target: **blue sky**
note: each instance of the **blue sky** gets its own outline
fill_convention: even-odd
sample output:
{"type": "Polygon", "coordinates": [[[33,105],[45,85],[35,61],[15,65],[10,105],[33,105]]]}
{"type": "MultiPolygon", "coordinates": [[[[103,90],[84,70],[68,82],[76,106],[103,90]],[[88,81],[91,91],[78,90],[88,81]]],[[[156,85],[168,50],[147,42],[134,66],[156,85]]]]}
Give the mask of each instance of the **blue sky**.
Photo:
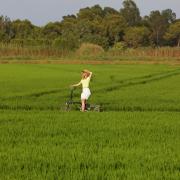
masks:
{"type": "MultiPolygon", "coordinates": [[[[37,25],[42,26],[51,21],[53,21],[52,22],[61,20],[62,16],[70,14],[76,14],[80,8],[83,8],[88,6],[92,6],[96,4],[100,4],[103,7],[107,6],[112,7],[118,10],[122,8],[122,4],[123,0],[0,0],[0,15],[5,15],[11,18],[11,20],[18,19],[29,19],[33,24],[37,25]]],[[[173,10],[177,15],[177,18],[180,18],[180,0],[135,0],[135,1],[139,8],[142,16],[147,15],[153,10],[161,10],[169,8],[173,10]]]]}

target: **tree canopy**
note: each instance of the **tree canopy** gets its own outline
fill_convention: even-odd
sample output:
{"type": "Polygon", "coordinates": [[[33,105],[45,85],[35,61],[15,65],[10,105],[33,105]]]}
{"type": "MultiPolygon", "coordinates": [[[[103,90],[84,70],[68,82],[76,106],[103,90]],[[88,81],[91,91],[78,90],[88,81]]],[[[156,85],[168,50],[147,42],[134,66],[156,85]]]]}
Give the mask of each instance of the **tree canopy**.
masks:
{"type": "Polygon", "coordinates": [[[175,42],[179,48],[180,46],[180,21],[176,22],[175,23],[170,25],[164,37],[166,40],[171,42],[172,43],[173,43],[175,42]]]}
{"type": "Polygon", "coordinates": [[[141,17],[139,9],[133,0],[124,0],[123,7],[118,10],[111,7],[105,7],[103,8],[99,5],[95,5],[91,7],[81,8],[77,14],[63,16],[62,20],[57,22],[50,22],[42,27],[35,26],[28,20],[17,20],[11,21],[7,16],[0,16],[0,42],[15,43],[28,44],[27,42],[31,41],[30,45],[42,45],[42,44],[58,48],[68,49],[72,50],[79,47],[83,43],[93,43],[101,46],[106,49],[113,47],[116,43],[125,43],[128,47],[150,46],[150,45],[157,46],[161,46],[166,45],[175,46],[179,45],[179,24],[180,20],[176,19],[176,14],[170,9],[166,9],[161,11],[157,10],[151,11],[151,13],[145,17],[141,17]]]}

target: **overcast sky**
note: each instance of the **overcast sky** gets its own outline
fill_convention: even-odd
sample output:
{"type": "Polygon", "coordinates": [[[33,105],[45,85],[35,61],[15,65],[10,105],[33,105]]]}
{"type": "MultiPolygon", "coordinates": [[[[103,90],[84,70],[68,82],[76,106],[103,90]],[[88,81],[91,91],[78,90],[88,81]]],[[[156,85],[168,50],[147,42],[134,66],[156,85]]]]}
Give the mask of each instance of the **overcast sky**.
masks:
{"type": "MultiPolygon", "coordinates": [[[[33,24],[37,25],[42,26],[51,21],[53,21],[52,22],[61,20],[62,16],[70,14],[76,14],[80,8],[83,8],[88,6],[92,6],[96,4],[100,4],[102,7],[109,6],[107,7],[112,7],[118,10],[122,8],[122,4],[123,0],[0,0],[0,15],[2,15],[7,16],[11,18],[11,20],[18,19],[29,19],[33,24]]],[[[155,10],[161,10],[169,8],[173,10],[177,15],[177,18],[180,18],[180,0],[135,0],[135,1],[139,8],[142,16],[147,15],[149,15],[150,11],[155,10]]]]}

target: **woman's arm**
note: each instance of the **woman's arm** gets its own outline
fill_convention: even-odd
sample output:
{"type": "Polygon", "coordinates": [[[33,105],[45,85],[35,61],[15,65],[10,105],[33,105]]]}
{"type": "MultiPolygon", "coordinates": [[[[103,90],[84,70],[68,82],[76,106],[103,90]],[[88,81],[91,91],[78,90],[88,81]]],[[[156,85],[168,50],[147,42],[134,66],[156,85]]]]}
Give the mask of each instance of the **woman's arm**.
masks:
{"type": "Polygon", "coordinates": [[[90,78],[91,78],[92,74],[92,72],[86,69],[82,71],[84,71],[84,72],[88,73],[90,78]]]}
{"type": "Polygon", "coordinates": [[[74,87],[77,87],[81,85],[81,81],[78,83],[70,86],[74,87]]]}

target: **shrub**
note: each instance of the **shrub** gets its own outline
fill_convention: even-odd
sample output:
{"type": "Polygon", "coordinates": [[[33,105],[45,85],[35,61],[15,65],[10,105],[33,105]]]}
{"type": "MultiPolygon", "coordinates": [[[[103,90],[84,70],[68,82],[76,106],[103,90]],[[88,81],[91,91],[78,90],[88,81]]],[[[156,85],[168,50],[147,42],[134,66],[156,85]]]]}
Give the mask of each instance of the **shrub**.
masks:
{"type": "Polygon", "coordinates": [[[115,43],[112,49],[113,50],[121,50],[119,51],[127,49],[127,46],[125,42],[119,42],[115,43]]]}
{"type": "Polygon", "coordinates": [[[104,48],[104,49],[108,49],[109,45],[108,38],[104,37],[100,35],[90,34],[86,35],[81,39],[82,44],[83,43],[86,43],[95,44],[100,46],[104,48]]]}
{"type": "Polygon", "coordinates": [[[100,46],[95,44],[88,43],[85,43],[81,44],[81,45],[79,49],[78,48],[77,54],[80,56],[93,56],[102,55],[100,54],[104,53],[104,49],[100,46]]]}

